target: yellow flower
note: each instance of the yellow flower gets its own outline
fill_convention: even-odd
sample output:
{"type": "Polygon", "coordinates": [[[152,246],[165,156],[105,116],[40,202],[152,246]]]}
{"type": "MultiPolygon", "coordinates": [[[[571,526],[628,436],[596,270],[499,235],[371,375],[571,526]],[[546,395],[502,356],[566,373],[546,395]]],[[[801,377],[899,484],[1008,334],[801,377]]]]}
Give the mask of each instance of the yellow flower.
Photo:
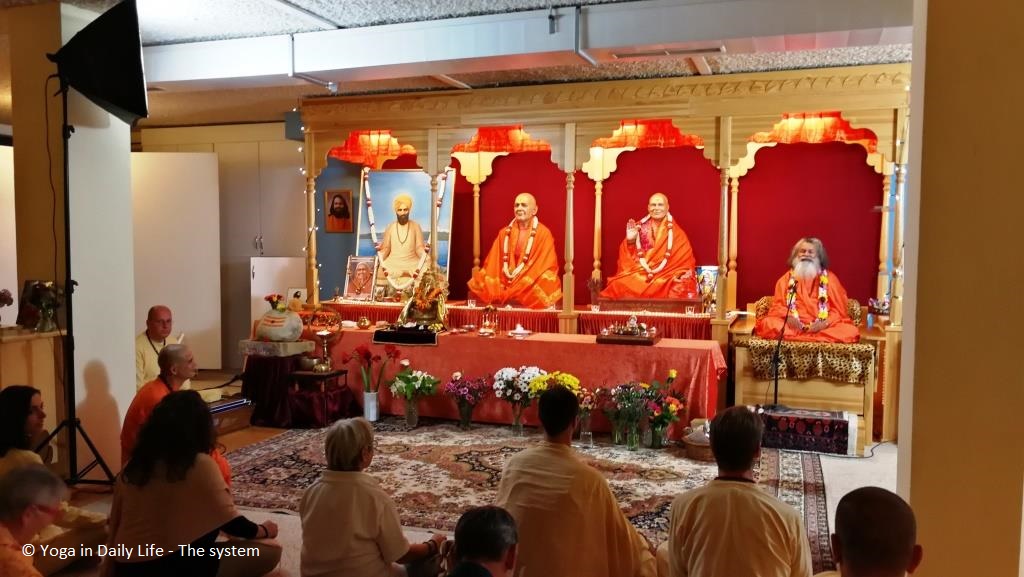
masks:
{"type": "Polygon", "coordinates": [[[650,384],[645,382],[641,382],[640,384],[639,382],[639,387],[643,389],[648,389],[650,388],[650,384]]]}
{"type": "Polygon", "coordinates": [[[677,377],[678,373],[676,369],[670,369],[668,372],[668,378],[670,379],[674,379],[677,377]]]}

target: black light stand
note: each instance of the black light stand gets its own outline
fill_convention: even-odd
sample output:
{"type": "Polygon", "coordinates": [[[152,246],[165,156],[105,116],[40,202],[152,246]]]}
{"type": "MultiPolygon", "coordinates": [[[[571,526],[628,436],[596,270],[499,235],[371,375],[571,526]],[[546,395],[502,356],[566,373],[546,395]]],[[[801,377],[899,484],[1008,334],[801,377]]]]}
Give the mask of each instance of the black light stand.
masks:
{"type": "MultiPolygon", "coordinates": [[[[73,294],[76,283],[71,277],[70,197],[69,150],[69,140],[75,128],[68,123],[68,95],[69,86],[63,77],[58,75],[62,100],[62,132],[64,175],[64,192],[65,304],[66,321],[63,342],[64,401],[66,409],[66,416],[41,444],[40,448],[46,445],[62,431],[66,428],[68,433],[68,449],[69,471],[68,484],[113,485],[115,477],[86,432],[76,413],[73,314],[73,294]],[[92,453],[93,461],[81,469],[78,468],[77,434],[80,434],[92,453]],[[106,480],[87,479],[84,477],[98,465],[101,467],[106,476],[106,480]]],[[[52,55],[48,55],[52,61],[52,55]]]]}

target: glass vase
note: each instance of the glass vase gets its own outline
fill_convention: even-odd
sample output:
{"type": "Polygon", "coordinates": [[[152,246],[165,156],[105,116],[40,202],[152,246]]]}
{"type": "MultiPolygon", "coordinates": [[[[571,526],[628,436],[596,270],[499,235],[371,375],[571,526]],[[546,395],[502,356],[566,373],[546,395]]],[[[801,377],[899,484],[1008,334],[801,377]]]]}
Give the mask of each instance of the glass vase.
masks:
{"type": "Polygon", "coordinates": [[[639,423],[628,423],[626,426],[626,445],[628,450],[635,451],[640,448],[640,438],[639,423]]]}
{"type": "Polygon", "coordinates": [[[419,413],[417,400],[414,398],[407,398],[405,401],[405,415],[406,423],[409,428],[416,428],[418,424],[419,413]]]}
{"type": "Polygon", "coordinates": [[[512,408],[513,414],[512,432],[514,436],[520,437],[524,435],[524,432],[522,422],[522,417],[524,406],[517,404],[513,404],[512,408]]]}
{"type": "Polygon", "coordinates": [[[665,447],[665,439],[666,425],[652,425],[650,428],[651,437],[650,442],[650,447],[653,449],[660,449],[665,447]]]}
{"type": "Polygon", "coordinates": [[[471,427],[472,414],[474,407],[472,404],[463,401],[458,403],[459,415],[459,428],[462,430],[469,430],[471,427]]]}
{"type": "Polygon", "coordinates": [[[580,416],[580,426],[579,443],[582,448],[590,448],[594,446],[592,429],[591,428],[591,414],[588,412],[583,412],[580,416]]]}
{"type": "Polygon", "coordinates": [[[617,421],[612,420],[612,440],[614,445],[621,445],[625,442],[624,431],[624,427],[622,423],[617,421]]]}

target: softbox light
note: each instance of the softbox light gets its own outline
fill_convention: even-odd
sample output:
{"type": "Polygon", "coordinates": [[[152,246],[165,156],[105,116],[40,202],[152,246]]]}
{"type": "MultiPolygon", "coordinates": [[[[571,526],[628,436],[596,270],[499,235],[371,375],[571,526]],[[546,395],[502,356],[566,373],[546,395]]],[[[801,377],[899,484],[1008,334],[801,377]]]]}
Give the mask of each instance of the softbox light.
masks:
{"type": "Polygon", "coordinates": [[[124,0],[97,18],[80,31],[55,54],[48,57],[57,64],[59,75],[63,83],[74,88],[94,103],[130,125],[139,118],[148,117],[148,105],[142,57],[142,51],[136,0],[124,0]]]}

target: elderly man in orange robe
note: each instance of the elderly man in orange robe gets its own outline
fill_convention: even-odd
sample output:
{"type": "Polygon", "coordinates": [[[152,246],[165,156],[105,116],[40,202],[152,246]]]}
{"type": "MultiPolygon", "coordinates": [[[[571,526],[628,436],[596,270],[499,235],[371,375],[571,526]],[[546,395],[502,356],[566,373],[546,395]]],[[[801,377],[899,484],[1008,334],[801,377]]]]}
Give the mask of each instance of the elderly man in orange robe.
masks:
{"type": "Polygon", "coordinates": [[[468,283],[469,291],[485,304],[502,305],[507,304],[539,309],[549,307],[560,302],[562,296],[554,238],[548,227],[540,223],[536,215],[538,208],[535,197],[528,193],[521,193],[515,198],[514,205],[515,218],[498,234],[481,268],[473,273],[473,277],[468,283]]]}
{"type": "Polygon", "coordinates": [[[671,215],[667,197],[659,192],[650,197],[648,204],[648,215],[638,223],[633,218],[627,222],[625,239],[620,246],[617,273],[608,279],[606,288],[600,293],[602,297],[613,299],[642,298],[694,298],[698,295],[694,274],[695,260],[688,237],[671,215]]]}
{"type": "MultiPolygon", "coordinates": [[[[120,436],[122,461],[122,468],[126,465],[137,442],[139,433],[158,403],[170,393],[181,390],[182,384],[197,375],[197,369],[192,351],[186,345],[176,344],[169,344],[160,351],[158,358],[160,373],[157,378],[144,385],[137,393],[126,412],[120,436]]],[[[219,450],[215,449],[211,455],[218,466],[227,486],[231,485],[231,467],[219,450]]]]}
{"type": "Polygon", "coordinates": [[[820,239],[807,237],[799,240],[792,249],[789,261],[792,268],[777,281],[770,311],[756,324],[755,333],[764,339],[776,339],[785,324],[784,340],[795,341],[854,343],[859,341],[859,331],[849,316],[847,308],[847,294],[837,276],[828,269],[828,258],[820,239]]]}

